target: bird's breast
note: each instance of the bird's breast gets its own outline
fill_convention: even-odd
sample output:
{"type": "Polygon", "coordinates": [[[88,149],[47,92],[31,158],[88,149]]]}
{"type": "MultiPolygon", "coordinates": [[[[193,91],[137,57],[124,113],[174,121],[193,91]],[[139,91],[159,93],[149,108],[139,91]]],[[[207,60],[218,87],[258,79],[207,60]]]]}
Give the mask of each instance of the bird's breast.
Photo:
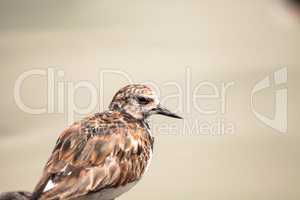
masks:
{"type": "Polygon", "coordinates": [[[97,192],[91,193],[87,195],[80,197],[79,197],[73,200],[113,200],[118,197],[124,193],[128,192],[132,187],[136,185],[138,181],[136,181],[131,183],[124,185],[126,186],[122,186],[107,188],[103,189],[97,192]]]}

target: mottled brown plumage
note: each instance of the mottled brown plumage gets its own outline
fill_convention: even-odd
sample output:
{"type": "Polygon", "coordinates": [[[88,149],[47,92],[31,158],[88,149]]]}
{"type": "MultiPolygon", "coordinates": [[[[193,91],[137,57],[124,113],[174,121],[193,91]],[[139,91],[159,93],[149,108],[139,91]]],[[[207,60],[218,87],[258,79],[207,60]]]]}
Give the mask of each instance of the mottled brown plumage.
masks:
{"type": "Polygon", "coordinates": [[[62,199],[89,199],[110,200],[117,197],[131,188],[144,174],[149,164],[152,153],[154,139],[149,129],[146,119],[150,114],[157,113],[179,118],[178,116],[162,108],[154,92],[149,87],[142,85],[130,85],[120,90],[115,96],[110,106],[110,110],[102,113],[96,113],[68,127],[60,136],[46,165],[42,176],[34,191],[32,199],[47,199],[51,200],[62,199]]]}

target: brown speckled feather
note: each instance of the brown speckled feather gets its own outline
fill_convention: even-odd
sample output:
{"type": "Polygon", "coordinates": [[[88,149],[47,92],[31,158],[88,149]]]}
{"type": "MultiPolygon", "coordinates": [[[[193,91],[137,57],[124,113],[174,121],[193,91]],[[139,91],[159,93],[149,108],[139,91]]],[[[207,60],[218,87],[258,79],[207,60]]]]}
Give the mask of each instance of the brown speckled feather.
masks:
{"type": "Polygon", "coordinates": [[[139,180],[145,171],[151,155],[153,140],[144,122],[136,119],[127,114],[115,111],[108,111],[110,112],[98,113],[86,118],[79,122],[74,124],[64,131],[59,138],[53,151],[46,165],[42,176],[34,191],[34,195],[33,199],[71,199],[108,188],[116,188],[139,180]]]}

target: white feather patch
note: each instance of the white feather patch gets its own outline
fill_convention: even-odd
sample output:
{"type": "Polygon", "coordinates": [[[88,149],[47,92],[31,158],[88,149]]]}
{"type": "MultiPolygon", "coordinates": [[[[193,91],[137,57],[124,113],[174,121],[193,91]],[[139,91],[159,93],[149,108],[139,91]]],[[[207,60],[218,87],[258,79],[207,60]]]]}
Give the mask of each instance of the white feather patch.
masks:
{"type": "Polygon", "coordinates": [[[152,156],[153,156],[152,150],[150,150],[150,153],[148,162],[146,166],[144,174],[145,173],[148,171],[148,170],[150,166],[152,160],[152,156]]]}
{"type": "Polygon", "coordinates": [[[55,185],[54,184],[52,181],[53,180],[49,180],[46,186],[43,191],[44,192],[51,190],[55,185]]]}

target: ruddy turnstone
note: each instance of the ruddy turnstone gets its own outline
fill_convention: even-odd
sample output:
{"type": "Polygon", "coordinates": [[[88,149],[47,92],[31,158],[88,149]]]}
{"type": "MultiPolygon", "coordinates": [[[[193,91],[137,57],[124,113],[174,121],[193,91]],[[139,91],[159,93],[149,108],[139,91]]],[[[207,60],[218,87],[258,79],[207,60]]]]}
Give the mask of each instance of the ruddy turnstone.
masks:
{"type": "Polygon", "coordinates": [[[149,165],[153,149],[154,138],[150,131],[147,119],[151,114],[160,114],[176,118],[182,118],[162,107],[156,94],[150,87],[140,84],[133,84],[120,89],[113,98],[108,111],[94,114],[72,125],[62,132],[45,167],[41,178],[34,190],[32,200],[46,200],[75,199],[82,200],[87,199],[108,200],[112,200],[126,192],[140,180],[147,169],[149,165]]]}

